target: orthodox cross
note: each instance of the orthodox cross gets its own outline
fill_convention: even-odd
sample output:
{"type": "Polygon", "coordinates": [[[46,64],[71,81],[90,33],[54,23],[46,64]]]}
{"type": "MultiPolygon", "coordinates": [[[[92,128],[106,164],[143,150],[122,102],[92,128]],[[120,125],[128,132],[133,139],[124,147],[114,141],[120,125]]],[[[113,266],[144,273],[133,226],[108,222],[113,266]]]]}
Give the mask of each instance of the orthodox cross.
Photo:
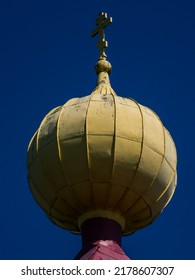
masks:
{"type": "Polygon", "coordinates": [[[100,59],[106,59],[105,48],[108,47],[108,43],[105,39],[105,37],[104,28],[108,26],[111,22],[112,24],[112,17],[109,17],[108,19],[107,13],[105,13],[101,12],[98,16],[97,20],[96,21],[96,25],[97,25],[96,29],[91,32],[91,36],[93,37],[97,35],[99,32],[99,42],[97,44],[98,49],[99,47],[100,53],[100,59]]]}

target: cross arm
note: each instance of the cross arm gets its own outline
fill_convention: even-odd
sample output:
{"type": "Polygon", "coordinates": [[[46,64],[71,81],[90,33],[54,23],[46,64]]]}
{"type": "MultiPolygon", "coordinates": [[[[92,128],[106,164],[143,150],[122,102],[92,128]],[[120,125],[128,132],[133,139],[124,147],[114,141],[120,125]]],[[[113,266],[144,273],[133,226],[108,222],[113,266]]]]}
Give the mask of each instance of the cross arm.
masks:
{"type": "MultiPolygon", "coordinates": [[[[103,28],[107,27],[111,22],[112,24],[112,17],[108,18],[105,22],[104,20],[103,24],[101,24],[102,29],[103,28]]],[[[91,36],[94,37],[100,32],[100,26],[99,26],[91,32],[91,36]]]]}

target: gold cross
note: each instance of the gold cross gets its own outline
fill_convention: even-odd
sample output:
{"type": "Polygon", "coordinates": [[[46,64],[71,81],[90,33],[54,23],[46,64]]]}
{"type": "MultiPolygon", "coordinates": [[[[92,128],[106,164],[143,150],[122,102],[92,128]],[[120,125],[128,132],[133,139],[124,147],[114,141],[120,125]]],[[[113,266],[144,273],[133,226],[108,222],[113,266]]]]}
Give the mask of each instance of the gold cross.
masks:
{"type": "Polygon", "coordinates": [[[91,36],[93,37],[97,35],[99,32],[99,42],[97,44],[98,49],[99,47],[100,53],[100,59],[104,59],[105,60],[107,56],[106,56],[105,52],[105,48],[108,47],[108,43],[105,39],[105,37],[104,28],[108,26],[111,22],[112,24],[112,17],[109,17],[108,19],[107,13],[105,13],[101,12],[98,16],[98,19],[96,21],[97,28],[91,32],[91,36]]]}

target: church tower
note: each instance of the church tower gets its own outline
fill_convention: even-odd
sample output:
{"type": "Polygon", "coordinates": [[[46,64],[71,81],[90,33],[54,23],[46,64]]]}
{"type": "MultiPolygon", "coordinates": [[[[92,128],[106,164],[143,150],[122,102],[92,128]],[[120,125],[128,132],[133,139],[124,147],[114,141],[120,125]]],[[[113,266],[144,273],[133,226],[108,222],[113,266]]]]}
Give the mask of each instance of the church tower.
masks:
{"type": "Polygon", "coordinates": [[[91,33],[92,37],[99,35],[98,47],[100,52],[100,56],[95,68],[97,76],[97,85],[89,96],[71,99],[63,105],[53,109],[45,117],[29,143],[27,155],[28,178],[30,189],[34,198],[45,212],[48,218],[55,224],[64,229],[81,234],[83,247],[74,259],[129,259],[121,248],[121,236],[131,234],[152,223],[167,205],[175,191],[177,174],[176,169],[177,158],[175,145],[170,134],[156,114],[150,109],[129,98],[124,98],[117,95],[111,86],[109,77],[112,69],[111,65],[107,60],[105,50],[108,45],[104,31],[107,26],[112,22],[112,18],[108,17],[106,13],[100,13],[96,22],[96,29],[91,33]]]}

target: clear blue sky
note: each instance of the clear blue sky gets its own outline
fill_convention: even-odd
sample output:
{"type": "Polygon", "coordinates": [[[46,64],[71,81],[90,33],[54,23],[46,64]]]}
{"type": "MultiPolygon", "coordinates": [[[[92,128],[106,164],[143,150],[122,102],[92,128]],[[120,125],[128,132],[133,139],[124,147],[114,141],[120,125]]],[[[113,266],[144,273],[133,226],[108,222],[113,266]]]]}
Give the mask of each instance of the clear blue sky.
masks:
{"type": "Polygon", "coordinates": [[[131,97],[154,110],[158,115],[175,140],[178,153],[178,184],[174,197],[158,219],[151,226],[123,239],[123,249],[131,259],[195,259],[195,187],[194,182],[195,166],[194,162],[195,154],[194,144],[195,134],[195,33],[195,1],[164,0],[134,1],[125,0],[115,1],[107,0],[91,1],[55,1],[46,0],[11,1],[0,1],[0,86],[1,108],[1,160],[0,247],[0,259],[72,259],[81,247],[80,237],[72,234],[53,225],[34,201],[27,185],[26,152],[29,141],[45,115],[53,108],[65,103],[70,98],[88,95],[95,88],[96,78],[94,67],[99,55],[96,46],[97,38],[90,38],[90,32],[95,28],[95,21],[99,12],[104,11],[113,17],[113,23],[106,30],[106,37],[110,44],[106,54],[113,67],[111,78],[112,86],[119,96],[131,97]]]}

